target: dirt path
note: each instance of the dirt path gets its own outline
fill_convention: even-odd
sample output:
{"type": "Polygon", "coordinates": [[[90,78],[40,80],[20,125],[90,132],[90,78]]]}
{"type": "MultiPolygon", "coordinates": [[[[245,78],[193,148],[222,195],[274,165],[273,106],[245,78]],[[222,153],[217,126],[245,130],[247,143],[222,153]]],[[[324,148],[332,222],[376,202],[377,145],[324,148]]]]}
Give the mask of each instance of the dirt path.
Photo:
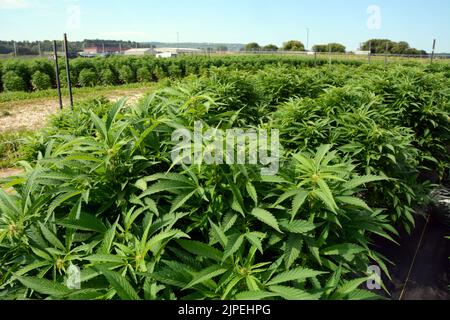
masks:
{"type": "MultiPolygon", "coordinates": [[[[11,106],[4,111],[0,111],[0,133],[12,131],[31,130],[35,130],[41,128],[45,125],[46,121],[49,116],[58,112],[59,110],[58,98],[45,98],[47,99],[29,100],[15,102],[11,102],[11,106]]],[[[132,103],[136,102],[146,94],[150,90],[147,88],[141,88],[139,89],[119,89],[100,94],[98,96],[103,96],[112,101],[116,101],[123,97],[129,97],[128,103],[132,103]]],[[[83,97],[78,100],[76,96],[74,101],[82,101],[93,97],[83,97]]],[[[65,106],[69,105],[68,98],[63,99],[65,106]]]]}
{"type": "Polygon", "coordinates": [[[17,175],[21,173],[22,173],[23,170],[19,169],[12,168],[10,169],[0,169],[0,179],[2,179],[17,175]]]}

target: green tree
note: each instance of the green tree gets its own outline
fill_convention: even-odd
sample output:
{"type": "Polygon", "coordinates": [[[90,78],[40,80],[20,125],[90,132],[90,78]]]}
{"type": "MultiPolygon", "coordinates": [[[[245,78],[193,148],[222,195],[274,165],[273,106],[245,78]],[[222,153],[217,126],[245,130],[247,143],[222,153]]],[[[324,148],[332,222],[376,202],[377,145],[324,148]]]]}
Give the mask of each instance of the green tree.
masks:
{"type": "Polygon", "coordinates": [[[250,43],[245,46],[245,51],[260,51],[261,49],[260,45],[257,43],[250,43]]]}
{"type": "Polygon", "coordinates": [[[371,47],[371,52],[375,54],[391,53],[392,54],[426,54],[426,51],[420,50],[415,49],[410,47],[409,43],[405,42],[406,41],[395,42],[391,40],[387,39],[372,39],[363,43],[360,50],[368,51],[371,47]]]}
{"type": "Polygon", "coordinates": [[[274,44],[271,44],[264,46],[263,50],[266,51],[278,51],[279,48],[275,45],[274,44]]]}
{"type": "Polygon", "coordinates": [[[284,42],[283,49],[285,51],[305,51],[305,47],[303,43],[299,41],[295,40],[292,40],[285,43],[284,42]]]}
{"type": "Polygon", "coordinates": [[[330,44],[322,45],[316,45],[313,47],[313,51],[316,52],[329,52],[331,48],[331,52],[345,53],[346,52],[346,48],[344,45],[337,43],[328,43],[330,44]]]}

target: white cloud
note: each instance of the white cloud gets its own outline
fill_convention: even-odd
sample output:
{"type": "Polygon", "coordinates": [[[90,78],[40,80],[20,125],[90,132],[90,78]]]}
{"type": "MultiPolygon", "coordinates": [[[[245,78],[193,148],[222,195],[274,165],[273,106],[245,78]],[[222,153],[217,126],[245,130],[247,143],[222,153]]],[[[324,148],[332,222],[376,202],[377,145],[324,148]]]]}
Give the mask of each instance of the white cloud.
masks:
{"type": "Polygon", "coordinates": [[[23,9],[28,8],[32,5],[26,0],[0,0],[0,10],[8,10],[23,9]]]}

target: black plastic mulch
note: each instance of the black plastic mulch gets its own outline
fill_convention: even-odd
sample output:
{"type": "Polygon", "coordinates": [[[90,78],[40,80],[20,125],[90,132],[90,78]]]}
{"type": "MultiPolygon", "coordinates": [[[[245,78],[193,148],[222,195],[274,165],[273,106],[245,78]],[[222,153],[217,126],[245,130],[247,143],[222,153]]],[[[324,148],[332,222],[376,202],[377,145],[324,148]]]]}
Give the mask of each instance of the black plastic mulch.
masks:
{"type": "MultiPolygon", "coordinates": [[[[426,223],[426,219],[422,218],[418,218],[416,227],[411,235],[405,232],[402,233],[399,241],[400,247],[394,244],[380,239],[376,239],[376,247],[379,252],[383,254],[396,265],[389,268],[391,272],[392,280],[385,278],[384,281],[391,295],[389,298],[395,300],[417,300],[450,300],[450,240],[446,239],[450,234],[450,229],[439,222],[431,216],[425,232],[422,243],[420,247],[406,287],[404,287],[426,223]]],[[[384,292],[378,292],[380,295],[384,292]]]]}

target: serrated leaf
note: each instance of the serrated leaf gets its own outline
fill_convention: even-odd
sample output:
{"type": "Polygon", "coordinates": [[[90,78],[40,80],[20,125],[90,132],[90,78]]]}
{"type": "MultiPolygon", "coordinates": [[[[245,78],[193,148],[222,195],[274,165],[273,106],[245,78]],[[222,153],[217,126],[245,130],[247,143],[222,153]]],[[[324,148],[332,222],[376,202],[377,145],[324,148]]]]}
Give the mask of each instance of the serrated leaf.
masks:
{"type": "Polygon", "coordinates": [[[20,276],[16,278],[26,287],[42,294],[57,297],[61,297],[71,293],[72,290],[61,284],[49,280],[31,277],[22,277],[20,276]]]}
{"type": "Polygon", "coordinates": [[[223,274],[229,270],[218,265],[214,265],[214,266],[209,267],[196,274],[194,278],[188,285],[184,287],[184,290],[191,288],[194,286],[205,282],[223,274]]]}
{"type": "Polygon", "coordinates": [[[177,240],[177,242],[182,248],[191,253],[195,255],[212,259],[216,261],[222,261],[222,253],[218,250],[204,243],[196,241],[180,239],[181,240],[177,240]]]}
{"type": "Polygon", "coordinates": [[[259,250],[262,255],[264,253],[263,250],[262,242],[257,233],[253,232],[251,233],[247,233],[245,236],[249,242],[259,250]]]}
{"type": "Polygon", "coordinates": [[[101,220],[94,216],[90,214],[85,213],[81,213],[79,219],[73,219],[75,220],[67,219],[57,222],[57,224],[65,227],[83,231],[90,231],[94,232],[103,233],[107,231],[106,227],[101,220]]]}
{"type": "Polygon", "coordinates": [[[258,201],[257,192],[254,186],[249,181],[246,185],[246,189],[248,193],[254,202],[256,206],[257,204],[258,206],[258,201]]]}
{"type": "Polygon", "coordinates": [[[222,246],[224,248],[226,247],[228,240],[226,236],[224,231],[210,220],[209,221],[211,225],[211,231],[213,235],[222,246]]]}
{"type": "Polygon", "coordinates": [[[345,190],[352,190],[359,187],[359,186],[364,185],[368,183],[379,181],[383,181],[387,179],[386,178],[378,176],[370,175],[365,175],[367,176],[357,177],[346,183],[343,186],[345,190]]]}
{"type": "Polygon", "coordinates": [[[306,234],[311,231],[317,228],[316,227],[312,222],[301,220],[287,221],[289,220],[282,220],[281,222],[280,220],[280,225],[283,230],[290,233],[302,234],[306,234]]]}
{"type": "Polygon", "coordinates": [[[295,288],[282,286],[270,286],[269,289],[271,291],[278,294],[278,295],[287,300],[298,301],[305,300],[309,301],[318,300],[321,296],[321,294],[311,294],[303,290],[295,288]]]}
{"type": "Polygon", "coordinates": [[[143,179],[138,180],[135,184],[135,186],[141,190],[142,191],[146,191],[147,189],[147,182],[143,179]]]}
{"type": "Polygon", "coordinates": [[[223,259],[222,260],[224,261],[229,257],[231,256],[239,250],[243,244],[244,240],[244,235],[234,234],[229,237],[227,243],[224,253],[223,259]]]}
{"type": "Polygon", "coordinates": [[[347,196],[339,196],[341,197],[336,197],[336,201],[342,203],[353,206],[359,208],[365,209],[371,211],[370,207],[368,206],[366,202],[361,199],[355,197],[347,196]]]}
{"type": "Polygon", "coordinates": [[[308,197],[309,196],[309,192],[305,190],[299,190],[295,196],[293,200],[292,207],[292,212],[291,216],[294,217],[296,216],[308,197]]]}
{"type": "Polygon", "coordinates": [[[140,300],[139,296],[131,285],[127,280],[127,279],[118,273],[114,271],[108,270],[107,268],[99,267],[97,265],[96,269],[97,268],[107,280],[120,298],[123,300],[130,301],[140,300]]]}
{"type": "Polygon", "coordinates": [[[52,245],[56,248],[61,249],[59,250],[65,251],[65,247],[55,234],[44,225],[45,224],[40,223],[40,228],[43,235],[46,240],[52,245]]]}
{"type": "Polygon", "coordinates": [[[271,280],[266,284],[269,285],[269,286],[287,282],[294,281],[301,281],[305,280],[309,278],[314,278],[318,276],[319,275],[325,274],[327,272],[316,271],[311,269],[303,268],[297,268],[292,270],[281,273],[277,275],[271,280]]]}
{"type": "Polygon", "coordinates": [[[338,244],[340,245],[336,245],[328,247],[322,250],[323,255],[350,255],[360,253],[365,251],[365,249],[357,245],[351,244],[338,244]]]}
{"type": "Polygon", "coordinates": [[[303,246],[303,240],[300,236],[295,234],[291,234],[288,238],[287,242],[286,243],[286,248],[284,256],[284,260],[286,268],[286,269],[290,269],[293,263],[296,261],[300,254],[302,246],[303,246]]]}
{"type": "Polygon", "coordinates": [[[280,230],[279,225],[277,220],[269,211],[259,208],[255,208],[251,213],[252,217],[253,216],[262,222],[271,227],[277,231],[281,233],[284,233],[280,230]]]}

